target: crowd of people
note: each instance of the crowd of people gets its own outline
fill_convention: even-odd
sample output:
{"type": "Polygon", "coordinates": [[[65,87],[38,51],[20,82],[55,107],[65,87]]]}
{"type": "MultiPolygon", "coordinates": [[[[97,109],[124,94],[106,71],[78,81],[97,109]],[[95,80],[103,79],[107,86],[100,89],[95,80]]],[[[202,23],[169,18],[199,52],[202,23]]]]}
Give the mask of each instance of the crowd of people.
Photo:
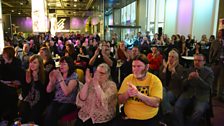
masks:
{"type": "Polygon", "coordinates": [[[224,88],[223,79],[224,53],[223,30],[221,30],[216,38],[212,35],[209,40],[203,34],[201,40],[197,41],[189,34],[186,40],[184,35],[173,35],[170,40],[166,34],[157,34],[151,39],[149,35],[138,32],[135,39],[131,46],[127,39],[119,42],[117,36],[113,36],[112,41],[101,40],[100,36],[96,33],[92,34],[66,33],[57,33],[57,35],[52,37],[50,33],[36,35],[30,34],[26,39],[21,31],[19,34],[14,35],[12,39],[6,39],[4,48],[0,60],[0,98],[2,101],[0,107],[0,125],[4,122],[12,123],[19,118],[22,123],[32,123],[43,126],[56,126],[62,117],[72,112],[77,112],[78,116],[75,122],[75,126],[120,126],[127,125],[134,126],[138,125],[145,126],[151,125],[156,126],[162,122],[172,126],[197,126],[201,119],[209,108],[211,100],[211,96],[216,95],[221,99],[223,98],[224,88]],[[185,61],[181,56],[192,56],[193,60],[189,62],[185,61]],[[80,75],[76,73],[76,69],[83,71],[84,75],[80,75]],[[79,76],[84,76],[85,80],[78,80],[79,76]],[[85,84],[80,89],[80,83],[85,84]],[[190,114],[185,111],[190,110],[190,114]],[[59,62],[59,66],[55,64],[59,62]]]}

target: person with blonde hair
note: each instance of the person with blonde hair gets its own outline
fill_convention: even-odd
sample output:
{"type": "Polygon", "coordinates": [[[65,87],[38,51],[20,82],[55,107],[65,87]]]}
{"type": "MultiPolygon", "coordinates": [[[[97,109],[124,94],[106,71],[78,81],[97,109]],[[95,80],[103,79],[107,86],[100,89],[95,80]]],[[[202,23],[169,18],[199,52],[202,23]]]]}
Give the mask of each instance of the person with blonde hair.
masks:
{"type": "Polygon", "coordinates": [[[183,66],[179,64],[179,55],[176,50],[171,50],[168,54],[168,60],[167,62],[163,61],[163,66],[161,66],[159,74],[159,78],[160,78],[163,84],[164,89],[164,93],[163,94],[164,98],[161,104],[163,112],[163,114],[165,114],[172,113],[173,107],[173,105],[178,97],[181,93],[183,89],[182,80],[183,80],[184,70],[183,66]]]}

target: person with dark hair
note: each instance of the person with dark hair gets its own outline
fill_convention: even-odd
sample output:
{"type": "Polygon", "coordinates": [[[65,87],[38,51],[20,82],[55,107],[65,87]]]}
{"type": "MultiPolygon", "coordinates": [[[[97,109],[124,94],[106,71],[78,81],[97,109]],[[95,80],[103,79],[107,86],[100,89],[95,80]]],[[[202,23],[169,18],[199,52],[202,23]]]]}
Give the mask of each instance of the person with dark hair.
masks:
{"type": "Polygon", "coordinates": [[[117,125],[122,126],[134,126],[138,125],[143,126],[150,126],[148,125],[156,126],[158,125],[157,114],[159,109],[160,101],[161,103],[163,93],[162,84],[158,77],[148,72],[149,64],[149,62],[146,56],[142,54],[138,55],[133,58],[132,66],[132,70],[133,74],[128,75],[124,80],[118,93],[118,100],[119,104],[123,104],[124,106],[124,113],[126,117],[123,117],[126,119],[121,119],[119,120],[117,125]]]}
{"type": "Polygon", "coordinates": [[[78,80],[77,79],[77,75],[74,71],[74,66],[73,59],[70,57],[65,56],[60,59],[60,66],[59,70],[53,70],[49,75],[49,79],[50,79],[46,90],[47,90],[48,93],[55,91],[55,95],[53,100],[47,109],[46,113],[45,124],[47,126],[55,126],[57,125],[57,121],[63,116],[71,112],[76,110],[77,108],[74,102],[76,100],[78,80]]]}
{"type": "Polygon", "coordinates": [[[26,72],[26,83],[27,89],[28,89],[26,94],[24,94],[23,98],[20,104],[20,114],[22,118],[22,123],[33,122],[36,124],[41,125],[41,119],[43,112],[45,108],[46,98],[45,77],[45,73],[43,61],[40,55],[35,54],[31,56],[29,60],[29,67],[27,71],[26,72]]]}
{"type": "Polygon", "coordinates": [[[48,74],[55,68],[55,63],[53,59],[52,60],[52,55],[49,48],[45,47],[41,47],[43,48],[40,48],[39,53],[40,56],[42,57],[44,66],[45,69],[48,74]]]}
{"type": "Polygon", "coordinates": [[[70,56],[73,60],[73,61],[77,59],[77,57],[78,53],[76,52],[75,51],[74,45],[72,43],[70,44],[69,42],[67,45],[66,43],[66,47],[65,56],[70,56]]]}
{"type": "Polygon", "coordinates": [[[188,124],[190,126],[197,126],[199,121],[205,112],[209,107],[209,103],[211,94],[212,85],[214,78],[214,74],[210,67],[204,66],[206,62],[205,60],[205,56],[201,54],[195,54],[194,57],[194,67],[189,69],[187,76],[183,81],[184,90],[183,91],[178,98],[175,104],[174,111],[174,118],[175,118],[174,122],[174,126],[184,126],[184,124],[188,124]],[[187,110],[192,112],[188,121],[184,120],[184,113],[186,109],[190,107],[188,106],[192,106],[193,109],[187,110]]]}
{"type": "Polygon", "coordinates": [[[0,98],[2,102],[1,101],[0,108],[0,119],[7,120],[10,122],[11,122],[17,117],[18,109],[17,105],[18,103],[18,98],[17,89],[24,83],[25,73],[22,68],[21,66],[21,62],[19,59],[15,58],[15,53],[14,48],[10,46],[6,46],[3,50],[2,59],[0,59],[0,98]]]}
{"type": "Polygon", "coordinates": [[[79,48],[79,53],[77,57],[76,65],[80,67],[82,68],[80,69],[86,70],[87,67],[90,59],[89,60],[89,56],[87,50],[85,46],[83,46],[79,48]]]}
{"type": "Polygon", "coordinates": [[[217,96],[220,100],[224,101],[224,69],[224,29],[220,29],[218,33],[217,39],[213,42],[212,42],[209,54],[209,62],[211,65],[213,71],[215,75],[214,83],[213,87],[213,91],[214,95],[218,95],[217,96]]]}

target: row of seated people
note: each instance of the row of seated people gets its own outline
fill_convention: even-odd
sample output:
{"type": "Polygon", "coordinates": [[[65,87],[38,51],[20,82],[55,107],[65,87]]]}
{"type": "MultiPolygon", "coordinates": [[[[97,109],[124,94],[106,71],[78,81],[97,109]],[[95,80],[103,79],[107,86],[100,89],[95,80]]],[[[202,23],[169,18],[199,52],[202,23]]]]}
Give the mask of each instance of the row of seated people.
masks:
{"type": "Polygon", "coordinates": [[[20,104],[19,111],[22,117],[22,122],[28,122],[32,121],[37,124],[41,125],[41,121],[45,123],[42,125],[56,125],[58,120],[64,115],[79,108],[78,117],[76,125],[137,125],[158,125],[157,113],[158,113],[160,102],[163,109],[168,110],[174,110],[174,116],[178,121],[180,123],[175,125],[181,125],[184,123],[183,118],[183,111],[187,105],[193,103],[190,101],[195,100],[195,106],[191,122],[197,121],[204,112],[208,103],[211,84],[214,77],[212,71],[208,68],[204,66],[205,60],[203,55],[194,55],[194,68],[186,72],[186,76],[178,71],[183,71],[178,63],[178,53],[174,50],[170,51],[167,63],[164,63],[161,74],[165,74],[165,82],[163,82],[163,87],[159,78],[148,72],[149,62],[145,55],[137,55],[132,58],[132,73],[125,78],[118,92],[117,91],[116,84],[109,79],[111,74],[109,65],[106,63],[98,65],[96,69],[93,78],[88,70],[85,75],[86,82],[82,89],[78,92],[77,74],[74,71],[74,64],[71,57],[62,57],[60,60],[60,66],[59,70],[51,70],[49,74],[49,81],[47,85],[44,85],[46,79],[44,75],[44,67],[43,59],[38,55],[31,56],[29,63],[29,67],[25,74],[23,75],[19,66],[19,62],[14,57],[14,49],[11,47],[5,47],[3,51],[3,61],[1,61],[1,98],[4,102],[1,106],[1,117],[6,117],[7,113],[11,111],[12,113],[8,114],[8,118],[15,118],[17,111],[17,95],[16,88],[24,82],[23,98],[20,104]],[[127,118],[120,118],[115,121],[112,119],[116,116],[117,98],[117,92],[118,94],[118,104],[124,104],[124,112],[127,118]],[[54,90],[54,98],[48,105],[47,110],[46,107],[47,102],[46,96],[54,90]],[[174,109],[171,109],[163,105],[173,102],[172,98],[175,98],[174,109]],[[170,82],[182,80],[184,82],[174,84],[170,82]],[[42,117],[43,111],[46,111],[44,118],[43,120],[42,117]],[[174,80],[176,76],[178,80],[174,80]]]}

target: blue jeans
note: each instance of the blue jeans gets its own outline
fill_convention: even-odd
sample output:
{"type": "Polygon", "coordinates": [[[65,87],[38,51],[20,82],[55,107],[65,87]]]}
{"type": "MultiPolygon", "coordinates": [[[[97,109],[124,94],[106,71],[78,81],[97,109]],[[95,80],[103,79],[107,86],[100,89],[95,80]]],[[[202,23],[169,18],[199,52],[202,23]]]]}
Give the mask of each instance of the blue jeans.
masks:
{"type": "Polygon", "coordinates": [[[173,120],[174,126],[184,126],[184,124],[186,124],[190,126],[197,126],[197,124],[201,118],[205,111],[208,107],[208,102],[200,101],[194,98],[188,99],[184,98],[180,96],[175,105],[174,110],[174,116],[175,120],[174,121],[173,120]],[[189,122],[185,122],[184,117],[186,111],[185,110],[190,106],[194,105],[193,106],[193,109],[189,111],[192,111],[191,116],[190,114],[189,122]]]}
{"type": "Polygon", "coordinates": [[[163,99],[161,103],[161,107],[162,107],[163,114],[170,113],[174,112],[173,111],[173,105],[175,102],[176,98],[172,91],[167,91],[164,87],[163,90],[163,99]]]}

